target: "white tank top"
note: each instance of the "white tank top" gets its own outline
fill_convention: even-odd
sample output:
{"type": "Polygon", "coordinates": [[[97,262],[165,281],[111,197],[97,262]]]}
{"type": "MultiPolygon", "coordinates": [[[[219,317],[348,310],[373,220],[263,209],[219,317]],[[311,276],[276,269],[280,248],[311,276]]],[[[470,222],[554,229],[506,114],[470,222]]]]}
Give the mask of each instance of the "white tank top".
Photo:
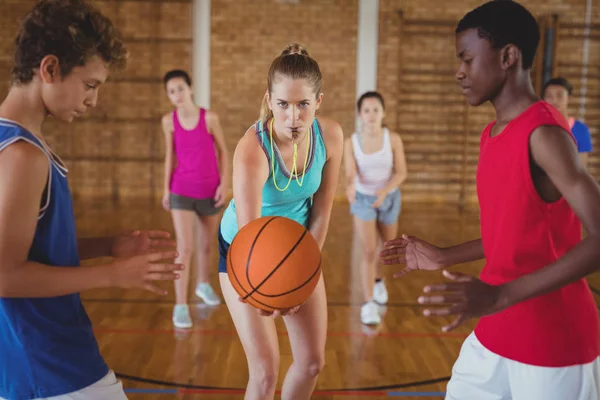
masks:
{"type": "Polygon", "coordinates": [[[393,154],[391,145],[390,136],[388,129],[384,127],[383,138],[383,145],[381,149],[373,153],[365,154],[361,147],[359,134],[353,132],[352,139],[354,156],[357,167],[357,174],[355,178],[355,187],[356,191],[367,195],[376,195],[377,191],[384,187],[392,176],[393,170],[393,154]]]}

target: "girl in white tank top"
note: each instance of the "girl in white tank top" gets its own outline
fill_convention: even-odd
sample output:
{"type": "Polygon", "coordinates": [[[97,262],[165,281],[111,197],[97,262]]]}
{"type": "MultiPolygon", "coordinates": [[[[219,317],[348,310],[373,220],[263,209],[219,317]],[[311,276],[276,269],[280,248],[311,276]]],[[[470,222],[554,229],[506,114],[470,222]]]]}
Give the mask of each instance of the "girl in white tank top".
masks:
{"type": "Polygon", "coordinates": [[[388,294],[382,278],[381,266],[378,261],[377,240],[386,241],[395,238],[397,234],[397,222],[401,207],[401,197],[399,186],[407,179],[407,170],[403,145],[399,135],[391,132],[382,125],[384,114],[384,100],[378,92],[367,92],[360,97],[357,106],[362,128],[346,140],[345,147],[346,194],[350,203],[350,210],[354,218],[354,237],[359,241],[361,254],[360,267],[365,302],[361,309],[361,321],[368,325],[380,324],[381,320],[377,304],[387,304],[388,294]]]}

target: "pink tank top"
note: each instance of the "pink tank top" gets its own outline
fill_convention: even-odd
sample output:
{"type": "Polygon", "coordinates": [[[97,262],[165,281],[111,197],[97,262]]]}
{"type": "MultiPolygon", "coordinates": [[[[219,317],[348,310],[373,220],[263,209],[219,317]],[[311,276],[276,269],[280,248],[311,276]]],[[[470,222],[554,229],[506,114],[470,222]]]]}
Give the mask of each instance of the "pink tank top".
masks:
{"type": "Polygon", "coordinates": [[[171,178],[170,187],[171,193],[199,199],[213,198],[220,183],[220,177],[214,139],[213,135],[208,132],[205,120],[206,109],[201,108],[199,122],[193,130],[187,130],[181,126],[176,109],[173,113],[174,132],[173,137],[173,150],[175,158],[175,165],[171,178]]]}

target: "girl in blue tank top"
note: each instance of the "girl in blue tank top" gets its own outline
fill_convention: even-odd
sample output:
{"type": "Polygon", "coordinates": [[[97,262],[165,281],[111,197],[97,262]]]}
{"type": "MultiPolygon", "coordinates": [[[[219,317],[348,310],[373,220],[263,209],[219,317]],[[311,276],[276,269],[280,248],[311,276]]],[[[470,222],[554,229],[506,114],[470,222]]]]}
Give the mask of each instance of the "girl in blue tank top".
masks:
{"type": "Polygon", "coordinates": [[[338,180],[343,150],[343,133],[339,123],[314,115],[321,103],[322,76],[318,65],[300,45],[290,45],[272,63],[268,74],[267,87],[260,120],[247,131],[236,147],[233,166],[233,198],[226,209],[220,225],[219,242],[220,258],[219,262],[220,282],[224,297],[251,366],[245,399],[273,400],[279,367],[278,338],[273,317],[282,315],[290,339],[294,360],[285,378],[282,392],[285,399],[310,399],[319,374],[323,366],[327,326],[327,309],[325,288],[322,275],[313,293],[303,305],[289,310],[268,314],[240,301],[227,276],[226,259],[229,246],[239,229],[261,216],[285,216],[307,227],[321,248],[325,241],[338,180]]]}
{"type": "Polygon", "coordinates": [[[0,399],[23,400],[56,397],[62,399],[126,399],[122,386],[104,361],[94,336],[91,323],[80,299],[79,292],[108,286],[145,288],[154,292],[163,293],[151,280],[173,280],[181,266],[173,264],[154,264],[150,262],[176,258],[176,251],[156,252],[153,245],[174,247],[166,232],[137,232],[119,237],[78,239],[67,177],[68,170],[56,154],[51,151],[42,134],[42,124],[48,114],[59,120],[70,122],[96,104],[99,86],[106,81],[110,67],[124,66],[126,51],[118,33],[107,18],[83,2],[63,0],[43,1],[38,3],[22,24],[16,42],[15,64],[12,73],[12,85],[0,108],[0,399]],[[80,260],[104,256],[116,257],[112,263],[79,269],[80,260]]]}

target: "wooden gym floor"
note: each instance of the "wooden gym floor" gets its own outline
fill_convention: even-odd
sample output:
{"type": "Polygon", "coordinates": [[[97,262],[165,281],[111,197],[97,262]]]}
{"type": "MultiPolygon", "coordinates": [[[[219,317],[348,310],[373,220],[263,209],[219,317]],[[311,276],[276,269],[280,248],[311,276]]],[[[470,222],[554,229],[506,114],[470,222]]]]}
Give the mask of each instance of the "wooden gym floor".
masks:
{"type": "MultiPolygon", "coordinates": [[[[323,265],[329,305],[329,322],[325,369],[320,376],[313,399],[336,400],[353,398],[372,399],[395,397],[410,399],[442,399],[445,387],[462,342],[474,325],[473,321],[446,335],[440,328],[450,320],[442,318],[429,319],[422,316],[416,299],[426,284],[443,279],[439,273],[415,272],[401,279],[393,279],[392,273],[400,267],[386,267],[389,304],[383,310],[383,322],[378,328],[367,328],[360,323],[359,313],[362,299],[358,272],[353,261],[352,225],[346,202],[336,202],[326,244],[323,253],[323,265]]],[[[94,324],[96,336],[109,366],[120,376],[130,399],[243,399],[243,392],[247,379],[247,367],[244,353],[225,305],[207,307],[193,295],[193,282],[190,287],[190,300],[194,328],[187,331],[174,330],[171,319],[174,298],[172,284],[168,296],[162,297],[136,290],[99,290],[83,293],[84,304],[94,324]]],[[[96,236],[110,234],[127,229],[162,229],[173,232],[170,215],[158,206],[146,202],[117,206],[104,202],[93,204],[76,202],[76,212],[80,236],[96,236]]],[[[459,213],[455,207],[432,205],[404,204],[400,220],[400,231],[421,237],[441,246],[454,244],[479,236],[477,212],[459,213]]],[[[278,321],[282,356],[278,389],[291,362],[291,353],[282,321],[278,321]]],[[[455,267],[459,271],[477,274],[483,263],[479,262],[455,267]]],[[[600,301],[600,273],[588,279],[600,301]]],[[[215,254],[211,282],[220,295],[215,254]]]]}

